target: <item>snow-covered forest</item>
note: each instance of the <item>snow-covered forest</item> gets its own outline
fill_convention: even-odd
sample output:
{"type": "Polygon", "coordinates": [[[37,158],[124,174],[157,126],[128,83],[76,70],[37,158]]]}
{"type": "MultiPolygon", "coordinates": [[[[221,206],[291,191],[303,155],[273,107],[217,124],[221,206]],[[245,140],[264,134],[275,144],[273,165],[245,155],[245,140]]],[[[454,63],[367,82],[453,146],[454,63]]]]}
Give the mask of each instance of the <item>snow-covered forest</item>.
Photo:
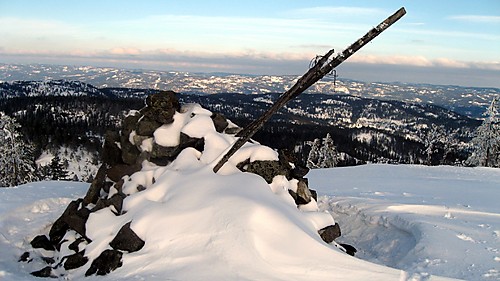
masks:
{"type": "MultiPolygon", "coordinates": [[[[292,102],[276,115],[254,138],[261,143],[293,152],[301,163],[312,168],[355,165],[367,163],[392,163],[498,167],[498,140],[494,140],[498,133],[498,102],[492,101],[483,121],[472,119],[435,106],[411,104],[364,99],[358,97],[311,94],[292,102]]],[[[55,91],[51,93],[50,88],[43,87],[43,95],[23,96],[11,96],[24,89],[39,89],[29,83],[24,83],[22,88],[9,88],[9,84],[3,83],[3,89],[9,93],[8,98],[0,99],[0,110],[18,125],[16,136],[22,138],[25,152],[31,163],[21,162],[31,165],[30,172],[33,179],[54,179],[48,165],[56,155],[58,164],[64,169],[61,178],[82,181],[90,181],[99,164],[99,154],[106,131],[117,127],[127,110],[141,108],[144,103],[143,98],[119,98],[122,94],[127,97],[140,96],[154,91],[127,89],[99,89],[83,83],[54,83],[55,91]]],[[[180,95],[180,99],[186,102],[196,102],[215,112],[222,112],[230,119],[243,126],[258,116],[274,99],[275,95],[254,96],[233,94],[212,95],[180,95]]]]}

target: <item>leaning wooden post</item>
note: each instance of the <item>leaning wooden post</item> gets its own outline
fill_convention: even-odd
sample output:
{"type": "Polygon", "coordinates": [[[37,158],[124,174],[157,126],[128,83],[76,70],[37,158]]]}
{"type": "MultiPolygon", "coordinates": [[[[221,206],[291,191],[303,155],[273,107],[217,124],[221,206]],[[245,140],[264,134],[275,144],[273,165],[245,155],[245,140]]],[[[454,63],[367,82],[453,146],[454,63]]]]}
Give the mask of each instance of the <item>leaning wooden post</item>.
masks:
{"type": "Polygon", "coordinates": [[[366,34],[330,60],[330,57],[334,54],[334,50],[332,49],[319,59],[314,66],[307,71],[292,87],[281,95],[273,105],[262,115],[247,126],[236,135],[238,139],[222,157],[214,167],[212,171],[217,172],[229,159],[239,149],[260,129],[267,120],[289,101],[299,95],[330,72],[353,54],[364,46],[407,13],[403,7],[378,25],[366,33],[366,34]]]}

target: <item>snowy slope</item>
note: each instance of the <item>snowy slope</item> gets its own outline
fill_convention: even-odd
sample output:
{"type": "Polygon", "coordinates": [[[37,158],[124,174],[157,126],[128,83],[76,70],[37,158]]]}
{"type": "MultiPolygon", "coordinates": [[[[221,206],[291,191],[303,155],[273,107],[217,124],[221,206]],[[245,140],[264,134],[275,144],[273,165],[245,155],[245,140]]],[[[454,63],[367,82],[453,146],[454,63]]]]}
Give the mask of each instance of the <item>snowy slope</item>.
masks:
{"type": "Polygon", "coordinates": [[[484,168],[464,168],[444,166],[435,167],[402,165],[398,166],[386,165],[365,165],[365,166],[317,170],[311,171],[309,175],[311,188],[316,188],[319,194],[324,194],[319,200],[320,208],[331,212],[335,219],[341,226],[343,235],[339,240],[356,245],[359,251],[358,257],[374,262],[405,270],[411,275],[424,277],[430,274],[470,280],[500,280],[500,176],[500,169],[484,168]]]}
{"type": "MultiPolygon", "coordinates": [[[[220,186],[217,180],[206,188],[200,187],[210,171],[194,169],[189,176],[195,185],[190,190],[177,189],[168,200],[176,200],[176,206],[160,220],[169,220],[177,226],[162,231],[174,239],[146,247],[124,261],[124,266],[107,276],[81,278],[85,280],[321,280],[339,279],[344,280],[427,280],[430,273],[472,280],[498,280],[500,220],[499,207],[495,202],[500,184],[500,170],[474,168],[368,165],[359,167],[313,170],[309,176],[312,187],[317,187],[321,195],[320,207],[334,211],[333,216],[341,224],[345,241],[352,243],[360,250],[359,257],[405,270],[401,271],[374,265],[341,253],[316,238],[312,228],[284,202],[274,200],[275,195],[267,190],[258,177],[250,174],[222,176],[227,184],[220,186]],[[257,193],[251,192],[240,182],[262,187],[257,193]],[[164,255],[151,257],[147,253],[158,253],[154,247],[165,247],[164,255]],[[254,201],[257,196],[261,203],[254,201]]],[[[83,196],[89,184],[62,182],[41,182],[12,188],[0,189],[0,280],[41,280],[27,274],[37,266],[16,261],[27,247],[27,243],[37,234],[47,232],[50,223],[56,219],[72,199],[83,196]]]]}

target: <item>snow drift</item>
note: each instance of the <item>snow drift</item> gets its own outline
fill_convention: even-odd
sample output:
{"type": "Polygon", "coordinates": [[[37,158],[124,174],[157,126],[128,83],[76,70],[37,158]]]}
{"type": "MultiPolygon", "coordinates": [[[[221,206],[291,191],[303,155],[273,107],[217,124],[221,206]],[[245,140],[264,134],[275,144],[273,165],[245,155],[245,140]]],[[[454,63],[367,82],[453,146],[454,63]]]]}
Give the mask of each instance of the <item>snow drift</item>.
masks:
{"type": "Polygon", "coordinates": [[[35,249],[24,253],[20,260],[28,263],[26,268],[35,269],[33,276],[74,278],[101,275],[117,276],[121,279],[176,280],[324,280],[342,276],[343,280],[377,279],[382,280],[400,278],[401,272],[353,258],[325,242],[325,237],[321,233],[336,224],[329,212],[319,212],[313,192],[307,188],[306,170],[296,166],[274,150],[254,142],[245,144],[217,174],[211,170],[220,156],[236,139],[237,126],[217,115],[194,104],[180,106],[171,92],[148,98],[146,107],[139,112],[133,112],[125,119],[122,131],[106,136],[104,163],[84,198],[72,201],[56,221],[40,231],[49,234],[32,233],[29,241],[35,249]]]}

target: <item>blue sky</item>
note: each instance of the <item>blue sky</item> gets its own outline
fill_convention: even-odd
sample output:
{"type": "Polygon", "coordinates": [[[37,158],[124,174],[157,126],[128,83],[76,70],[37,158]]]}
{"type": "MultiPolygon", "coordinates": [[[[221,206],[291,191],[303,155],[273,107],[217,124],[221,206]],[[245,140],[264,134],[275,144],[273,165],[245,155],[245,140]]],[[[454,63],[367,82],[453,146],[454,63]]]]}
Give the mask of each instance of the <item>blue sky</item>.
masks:
{"type": "Polygon", "coordinates": [[[62,0],[0,0],[0,63],[45,63],[206,72],[223,72],[257,74],[301,74],[306,71],[310,60],[316,55],[323,54],[331,48],[340,51],[402,6],[406,8],[408,14],[337,69],[340,77],[369,81],[391,81],[500,87],[500,0],[469,1],[455,0],[433,1],[335,1],[205,1],[132,1],[90,0],[84,1],[62,0]]]}

